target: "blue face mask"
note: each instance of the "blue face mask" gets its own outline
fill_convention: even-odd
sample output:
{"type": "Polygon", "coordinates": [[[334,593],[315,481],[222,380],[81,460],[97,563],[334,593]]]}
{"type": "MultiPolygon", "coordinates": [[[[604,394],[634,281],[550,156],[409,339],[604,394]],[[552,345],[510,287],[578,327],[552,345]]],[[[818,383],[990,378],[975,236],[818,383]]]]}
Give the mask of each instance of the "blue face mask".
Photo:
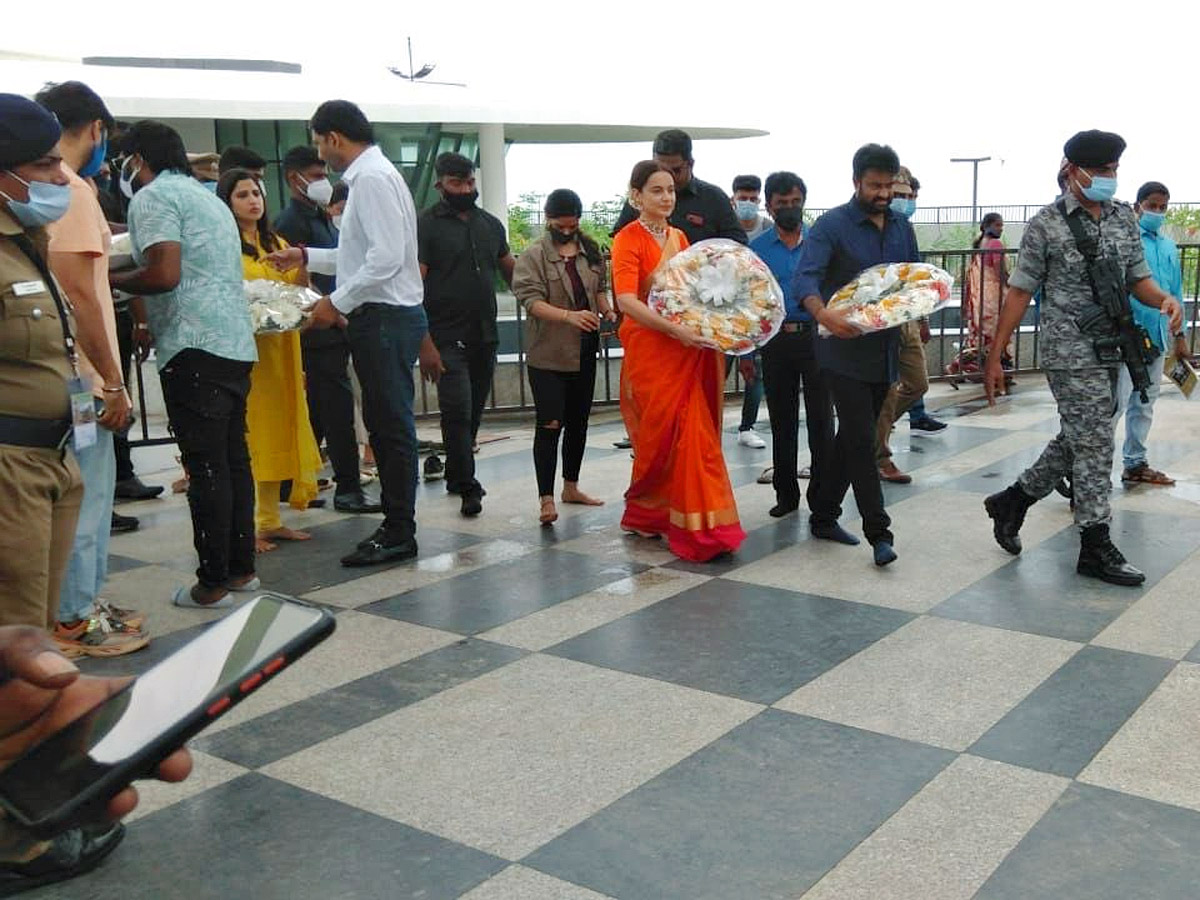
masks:
{"type": "Polygon", "coordinates": [[[892,211],[906,218],[911,218],[917,209],[917,205],[916,201],[910,198],[898,197],[894,197],[889,205],[892,211]]]}
{"type": "Polygon", "coordinates": [[[83,178],[89,178],[93,177],[99,173],[106,159],[108,145],[107,134],[102,132],[101,141],[95,146],[90,158],[78,172],[79,176],[83,178]]]}
{"type": "Polygon", "coordinates": [[[9,169],[10,174],[28,188],[29,200],[24,202],[17,201],[0,191],[0,195],[8,201],[8,209],[19,222],[27,227],[43,226],[58,220],[66,213],[70,205],[70,184],[60,185],[42,182],[27,182],[9,169]]]}
{"type": "Polygon", "coordinates": [[[758,205],[756,202],[747,200],[737,200],[735,204],[736,215],[739,221],[748,221],[755,220],[758,215],[758,205]]]}
{"type": "Polygon", "coordinates": [[[1153,233],[1157,233],[1165,221],[1166,216],[1165,213],[1148,211],[1142,211],[1139,222],[1142,228],[1153,233]]]}
{"type": "Polygon", "coordinates": [[[1091,176],[1091,184],[1087,188],[1080,184],[1081,190],[1085,198],[1093,202],[1100,203],[1112,200],[1115,195],[1118,183],[1116,177],[1100,176],[1091,176]]]}

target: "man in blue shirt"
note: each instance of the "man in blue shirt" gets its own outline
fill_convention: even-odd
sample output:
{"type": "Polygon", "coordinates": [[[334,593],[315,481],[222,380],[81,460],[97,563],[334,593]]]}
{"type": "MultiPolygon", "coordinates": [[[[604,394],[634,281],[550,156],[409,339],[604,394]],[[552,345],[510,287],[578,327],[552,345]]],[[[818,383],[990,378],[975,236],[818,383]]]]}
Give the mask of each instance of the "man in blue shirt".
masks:
{"type": "MultiPolygon", "coordinates": [[[[1130,302],[1135,321],[1146,330],[1159,352],[1157,359],[1149,366],[1150,385],[1145,403],[1134,389],[1127,368],[1121,366],[1117,395],[1118,406],[1117,417],[1125,411],[1126,435],[1123,450],[1123,482],[1174,485],[1174,480],[1164,473],[1149,467],[1146,443],[1152,423],[1154,406],[1160,392],[1166,354],[1172,338],[1168,317],[1158,309],[1141,303],[1131,295],[1130,302]]],[[[1135,212],[1139,215],[1140,234],[1146,261],[1158,286],[1171,297],[1182,297],[1182,272],[1179,252],[1175,241],[1161,232],[1169,202],[1169,191],[1161,182],[1145,183],[1138,191],[1135,212]]],[[[1174,337],[1176,355],[1187,356],[1186,345],[1181,332],[1174,337]]]]}
{"type": "Polygon", "coordinates": [[[815,478],[816,506],[809,521],[813,536],[853,545],[859,540],[838,525],[842,501],[850,485],[863,520],[864,534],[872,546],[875,564],[882,567],[897,559],[874,452],[876,424],[889,388],[898,376],[898,332],[894,329],[864,334],[848,322],[843,313],[826,308],[826,300],[863,270],[877,264],[920,260],[916,237],[910,222],[890,208],[893,182],[900,166],[897,154],[889,147],[869,143],[855,153],[853,161],[854,197],[846,204],[829,211],[819,219],[805,240],[792,289],[810,315],[833,336],[816,340],[816,357],[838,416],[834,461],[827,476],[815,478]]]}
{"type": "Polygon", "coordinates": [[[774,220],[773,228],[751,241],[751,249],[767,264],[782,287],[787,314],[781,330],[761,351],[764,382],[773,438],[773,483],[777,502],[769,514],[778,518],[798,510],[800,495],[797,471],[799,407],[802,384],[811,463],[811,478],[806,497],[811,514],[815,509],[817,484],[829,477],[834,441],[832,401],[822,379],[815,355],[815,323],[794,289],[794,279],[807,230],[802,220],[807,188],[801,178],[789,171],[771,173],[765,184],[766,207],[774,220]]]}

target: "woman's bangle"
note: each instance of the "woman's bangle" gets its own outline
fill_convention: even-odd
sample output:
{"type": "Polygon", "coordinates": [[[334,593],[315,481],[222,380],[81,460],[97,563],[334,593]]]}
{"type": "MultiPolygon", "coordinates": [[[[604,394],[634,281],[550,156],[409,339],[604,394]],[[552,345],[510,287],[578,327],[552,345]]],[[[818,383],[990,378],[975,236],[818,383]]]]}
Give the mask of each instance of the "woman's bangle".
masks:
{"type": "Polygon", "coordinates": [[[141,322],[135,324],[135,330],[140,331],[148,331],[149,327],[147,323],[141,322]]]}
{"type": "Polygon", "coordinates": [[[122,382],[119,386],[114,387],[104,386],[101,388],[103,393],[115,394],[124,393],[126,390],[126,384],[122,382]]]}
{"type": "Polygon", "coordinates": [[[566,322],[570,320],[570,311],[565,309],[562,311],[564,312],[563,321],[566,322]]]}
{"type": "Polygon", "coordinates": [[[309,257],[307,247],[301,244],[299,248],[301,251],[304,265],[307,266],[309,262],[309,257]]]}

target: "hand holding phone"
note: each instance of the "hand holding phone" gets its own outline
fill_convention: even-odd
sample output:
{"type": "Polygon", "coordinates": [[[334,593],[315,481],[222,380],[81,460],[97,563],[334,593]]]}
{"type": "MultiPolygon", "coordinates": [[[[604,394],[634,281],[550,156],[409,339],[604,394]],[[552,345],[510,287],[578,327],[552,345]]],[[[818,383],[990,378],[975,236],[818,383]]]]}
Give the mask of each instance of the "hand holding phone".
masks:
{"type": "MultiPolygon", "coordinates": [[[[98,678],[81,676],[76,666],[60,654],[46,631],[27,626],[0,626],[0,771],[44,739],[126,687],[130,678],[98,678]]],[[[37,843],[38,838],[10,818],[0,814],[0,856],[17,857],[37,843]]],[[[159,765],[157,774],[162,781],[181,782],[190,774],[192,763],[187,750],[176,750],[159,765]]],[[[100,818],[119,819],[130,813],[137,804],[137,792],[127,787],[112,797],[100,818]]]]}
{"type": "Polygon", "coordinates": [[[80,677],[72,664],[44,645],[48,638],[35,629],[17,629],[0,648],[0,808],[10,830],[46,838],[96,818],[100,810],[115,818],[132,810],[137,797],[128,784],[156,773],[166,780],[182,780],[190,770],[190,760],[177,749],[222,714],[335,630],[334,617],[323,609],[278,595],[263,594],[248,602],[136,679],[104,679],[80,677]]]}

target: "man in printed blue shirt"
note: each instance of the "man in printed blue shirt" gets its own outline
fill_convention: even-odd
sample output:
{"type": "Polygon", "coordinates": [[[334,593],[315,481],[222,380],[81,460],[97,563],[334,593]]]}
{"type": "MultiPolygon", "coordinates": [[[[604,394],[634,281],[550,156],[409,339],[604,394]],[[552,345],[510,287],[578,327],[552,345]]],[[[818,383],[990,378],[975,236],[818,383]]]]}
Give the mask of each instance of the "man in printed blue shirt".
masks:
{"type": "MultiPolygon", "coordinates": [[[[1159,309],[1145,305],[1131,295],[1130,302],[1135,320],[1148,334],[1160,353],[1149,367],[1150,386],[1147,390],[1147,400],[1143,402],[1138,392],[1133,390],[1131,378],[1126,368],[1121,367],[1117,392],[1118,416],[1125,412],[1125,433],[1122,482],[1173,485],[1174,479],[1148,465],[1146,443],[1153,419],[1154,406],[1160,392],[1166,354],[1173,339],[1175,356],[1188,356],[1183,330],[1172,336],[1168,318],[1159,309]]],[[[1171,297],[1182,297],[1182,271],[1178,247],[1172,239],[1162,232],[1170,197],[1168,189],[1160,182],[1150,181],[1139,188],[1134,209],[1137,214],[1145,259],[1158,286],[1171,297]]]]}
{"type": "Polygon", "coordinates": [[[837,524],[843,498],[852,484],[865,535],[872,546],[875,564],[884,567],[897,559],[874,453],[876,424],[889,388],[898,376],[898,331],[894,328],[865,334],[847,321],[843,312],[831,310],[824,304],[834,293],[868,267],[883,263],[920,261],[916,236],[908,219],[891,209],[894,181],[900,167],[898,155],[889,147],[869,143],[855,153],[853,161],[854,195],[849,202],[826,213],[815,224],[804,243],[793,287],[809,314],[832,335],[815,341],[816,357],[839,418],[834,458],[829,474],[815,479],[816,504],[809,522],[814,537],[855,545],[859,540],[837,524]]]}

